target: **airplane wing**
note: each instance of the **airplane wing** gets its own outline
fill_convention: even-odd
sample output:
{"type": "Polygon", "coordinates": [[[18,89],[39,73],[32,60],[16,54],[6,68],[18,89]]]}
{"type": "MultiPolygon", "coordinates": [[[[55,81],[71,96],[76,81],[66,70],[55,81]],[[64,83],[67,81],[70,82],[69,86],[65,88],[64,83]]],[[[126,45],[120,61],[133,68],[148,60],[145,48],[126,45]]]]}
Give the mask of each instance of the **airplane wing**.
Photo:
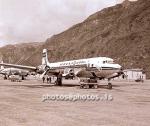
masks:
{"type": "Polygon", "coordinates": [[[32,71],[36,71],[38,69],[36,67],[30,66],[19,65],[11,64],[4,63],[0,63],[0,66],[11,67],[15,68],[28,70],[32,71]]]}
{"type": "Polygon", "coordinates": [[[55,75],[56,77],[59,73],[63,73],[62,74],[63,77],[68,76],[75,76],[82,71],[85,71],[86,68],[79,68],[75,67],[77,68],[68,67],[66,68],[56,68],[58,69],[53,68],[49,69],[47,73],[49,75],[55,75]]]}

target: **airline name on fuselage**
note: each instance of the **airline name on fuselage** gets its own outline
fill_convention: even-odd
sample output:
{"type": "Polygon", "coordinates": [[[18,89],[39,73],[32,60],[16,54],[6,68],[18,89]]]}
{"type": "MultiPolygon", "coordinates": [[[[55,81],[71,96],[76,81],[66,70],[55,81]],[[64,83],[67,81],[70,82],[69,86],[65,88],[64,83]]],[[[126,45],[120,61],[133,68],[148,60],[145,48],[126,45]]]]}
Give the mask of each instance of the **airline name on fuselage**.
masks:
{"type": "Polygon", "coordinates": [[[79,61],[71,61],[60,63],[60,66],[64,66],[73,65],[81,65],[86,64],[86,61],[81,60],[79,61]]]}

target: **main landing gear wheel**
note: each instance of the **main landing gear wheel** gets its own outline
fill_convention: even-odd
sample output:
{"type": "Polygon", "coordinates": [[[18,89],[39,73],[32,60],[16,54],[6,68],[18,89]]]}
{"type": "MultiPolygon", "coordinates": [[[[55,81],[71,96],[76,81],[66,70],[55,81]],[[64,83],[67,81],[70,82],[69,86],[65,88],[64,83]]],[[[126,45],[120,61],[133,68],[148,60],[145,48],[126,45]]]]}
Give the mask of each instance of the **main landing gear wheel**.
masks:
{"type": "Polygon", "coordinates": [[[57,77],[57,79],[55,83],[57,84],[55,85],[62,86],[62,74],[59,74],[57,77]]]}
{"type": "Polygon", "coordinates": [[[59,77],[56,82],[56,85],[61,86],[62,86],[62,81],[59,77]]]}
{"type": "Polygon", "coordinates": [[[24,80],[25,80],[24,76],[21,76],[21,79],[24,80]]]}
{"type": "Polygon", "coordinates": [[[108,89],[112,89],[112,84],[110,83],[108,83],[108,89]]]}

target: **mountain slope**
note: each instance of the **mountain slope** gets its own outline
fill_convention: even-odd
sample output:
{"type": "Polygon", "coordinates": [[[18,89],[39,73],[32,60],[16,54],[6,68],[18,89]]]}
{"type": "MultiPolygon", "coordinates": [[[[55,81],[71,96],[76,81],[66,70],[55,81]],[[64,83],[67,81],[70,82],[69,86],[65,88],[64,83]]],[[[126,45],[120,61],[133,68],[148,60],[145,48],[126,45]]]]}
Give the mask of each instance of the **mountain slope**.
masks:
{"type": "Polygon", "coordinates": [[[21,43],[23,44],[9,45],[5,46],[1,48],[0,49],[0,59],[4,59],[2,60],[7,63],[23,64],[33,65],[33,63],[31,62],[29,62],[27,60],[31,57],[33,57],[34,53],[38,51],[37,50],[41,47],[42,43],[21,43]],[[27,61],[28,62],[24,62],[26,61],[27,61]]]}

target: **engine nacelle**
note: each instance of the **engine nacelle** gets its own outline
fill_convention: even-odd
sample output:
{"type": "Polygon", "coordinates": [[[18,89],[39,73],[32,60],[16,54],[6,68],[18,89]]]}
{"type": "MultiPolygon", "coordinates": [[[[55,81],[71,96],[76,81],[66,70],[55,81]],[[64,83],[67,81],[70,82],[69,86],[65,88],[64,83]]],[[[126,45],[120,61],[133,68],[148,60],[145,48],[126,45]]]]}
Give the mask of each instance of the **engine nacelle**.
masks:
{"type": "Polygon", "coordinates": [[[65,78],[70,78],[74,77],[74,70],[71,68],[66,68],[64,71],[63,76],[65,76],[65,78]]]}
{"type": "Polygon", "coordinates": [[[40,74],[44,72],[46,69],[46,65],[40,65],[39,67],[38,65],[36,72],[40,74]]]}

